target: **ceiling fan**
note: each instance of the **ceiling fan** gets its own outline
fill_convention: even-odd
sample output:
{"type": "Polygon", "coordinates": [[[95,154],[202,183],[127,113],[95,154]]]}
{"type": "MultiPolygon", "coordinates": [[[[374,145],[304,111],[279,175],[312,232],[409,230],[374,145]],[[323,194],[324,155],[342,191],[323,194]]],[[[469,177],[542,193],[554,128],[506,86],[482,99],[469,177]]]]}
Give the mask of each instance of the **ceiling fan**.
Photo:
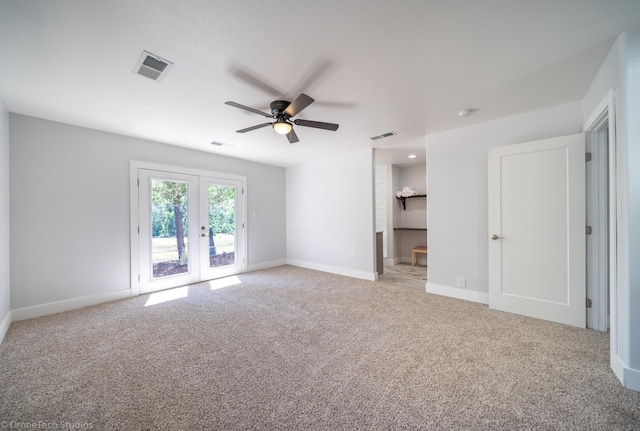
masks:
{"type": "Polygon", "coordinates": [[[243,133],[268,126],[272,126],[274,130],[278,133],[286,136],[290,143],[295,143],[299,141],[298,137],[293,129],[293,124],[300,126],[310,127],[327,130],[336,131],[340,125],[337,124],[300,119],[290,120],[295,116],[312,103],[315,100],[302,92],[298,97],[291,102],[282,100],[275,100],[270,104],[271,114],[266,113],[256,109],[230,101],[225,102],[225,104],[270,118],[274,119],[277,121],[264,123],[235,131],[238,133],[243,133]]]}

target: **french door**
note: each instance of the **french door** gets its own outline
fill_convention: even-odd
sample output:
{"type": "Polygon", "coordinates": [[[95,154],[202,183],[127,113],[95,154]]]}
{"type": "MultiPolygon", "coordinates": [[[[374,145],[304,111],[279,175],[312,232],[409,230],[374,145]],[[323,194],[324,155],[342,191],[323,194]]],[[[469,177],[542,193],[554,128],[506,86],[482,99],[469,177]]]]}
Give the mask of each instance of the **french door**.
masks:
{"type": "Polygon", "coordinates": [[[137,170],[138,190],[138,215],[139,279],[140,293],[146,293],[244,272],[244,216],[243,181],[239,179],[182,173],[141,168],[137,170]]]}

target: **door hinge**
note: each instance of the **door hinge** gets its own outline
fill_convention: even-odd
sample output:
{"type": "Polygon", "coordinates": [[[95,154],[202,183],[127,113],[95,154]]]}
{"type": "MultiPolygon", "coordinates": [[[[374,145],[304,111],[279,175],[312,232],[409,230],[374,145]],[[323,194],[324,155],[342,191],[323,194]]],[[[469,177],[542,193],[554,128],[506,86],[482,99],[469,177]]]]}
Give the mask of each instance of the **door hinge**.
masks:
{"type": "Polygon", "coordinates": [[[140,282],[140,274],[138,274],[138,282],[140,282]]]}
{"type": "Polygon", "coordinates": [[[592,160],[592,154],[591,152],[587,152],[586,155],[586,162],[588,162],[592,160]]]}
{"type": "Polygon", "coordinates": [[[592,308],[592,300],[589,298],[587,298],[586,301],[586,307],[588,308],[592,308]]]}
{"type": "Polygon", "coordinates": [[[137,185],[139,188],[140,182],[139,177],[137,180],[137,185]]]}
{"type": "Polygon", "coordinates": [[[591,235],[592,233],[592,227],[590,226],[586,226],[586,235],[591,235]]]}
{"type": "Polygon", "coordinates": [[[246,228],[245,227],[245,225],[243,222],[242,224],[242,229],[246,228]]]}

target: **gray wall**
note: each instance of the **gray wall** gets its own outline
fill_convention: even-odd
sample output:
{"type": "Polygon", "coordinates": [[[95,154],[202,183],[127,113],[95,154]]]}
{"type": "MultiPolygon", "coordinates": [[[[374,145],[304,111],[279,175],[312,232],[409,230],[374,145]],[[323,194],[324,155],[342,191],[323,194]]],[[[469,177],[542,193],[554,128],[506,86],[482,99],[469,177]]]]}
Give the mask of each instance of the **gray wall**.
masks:
{"type": "Polygon", "coordinates": [[[287,261],[295,265],[366,279],[375,279],[374,242],[375,231],[374,224],[374,185],[373,152],[370,148],[286,169],[287,205],[287,261]]]}
{"type": "Polygon", "coordinates": [[[107,293],[130,288],[130,240],[129,165],[131,160],[247,176],[247,208],[248,268],[286,259],[285,170],[281,168],[246,161],[15,114],[10,114],[11,212],[11,310],[64,300],[107,293]]]}
{"type": "Polygon", "coordinates": [[[9,114],[0,100],[0,342],[2,339],[6,328],[10,322],[8,318],[10,309],[10,201],[10,175],[9,132],[9,114]]]}
{"type": "Polygon", "coordinates": [[[428,232],[428,284],[455,289],[457,277],[466,277],[466,290],[488,293],[488,149],[495,147],[578,133],[582,127],[582,106],[580,102],[567,104],[427,136],[428,232]]]}

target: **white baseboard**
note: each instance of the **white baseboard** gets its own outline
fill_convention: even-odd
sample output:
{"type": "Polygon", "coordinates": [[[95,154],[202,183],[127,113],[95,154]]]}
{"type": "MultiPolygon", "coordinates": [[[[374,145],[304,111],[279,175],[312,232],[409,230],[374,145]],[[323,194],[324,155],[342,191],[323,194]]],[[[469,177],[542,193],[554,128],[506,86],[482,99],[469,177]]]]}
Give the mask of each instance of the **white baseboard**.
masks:
{"type": "Polygon", "coordinates": [[[55,302],[12,310],[12,321],[16,321],[39,317],[43,316],[72,310],[115,300],[127,298],[131,296],[131,288],[119,291],[111,292],[88,296],[55,302]]]}
{"type": "Polygon", "coordinates": [[[621,383],[625,388],[640,392],[640,370],[634,369],[629,367],[625,365],[617,355],[612,354],[610,363],[611,367],[615,374],[618,378],[621,383]]]}
{"type": "Polygon", "coordinates": [[[355,270],[347,268],[337,267],[290,259],[287,259],[287,264],[294,266],[326,272],[355,278],[373,281],[377,280],[377,272],[368,272],[355,270]]]}
{"type": "Polygon", "coordinates": [[[286,265],[288,260],[284,259],[277,259],[279,260],[275,260],[256,264],[252,265],[248,265],[247,270],[247,272],[256,271],[269,268],[286,265]]]}
{"type": "Polygon", "coordinates": [[[459,288],[427,283],[426,286],[426,292],[439,295],[485,304],[489,304],[489,297],[488,293],[459,288]]]}
{"type": "Polygon", "coordinates": [[[0,342],[1,344],[7,332],[12,321],[12,311],[9,310],[7,314],[4,318],[0,324],[0,342]]]}

